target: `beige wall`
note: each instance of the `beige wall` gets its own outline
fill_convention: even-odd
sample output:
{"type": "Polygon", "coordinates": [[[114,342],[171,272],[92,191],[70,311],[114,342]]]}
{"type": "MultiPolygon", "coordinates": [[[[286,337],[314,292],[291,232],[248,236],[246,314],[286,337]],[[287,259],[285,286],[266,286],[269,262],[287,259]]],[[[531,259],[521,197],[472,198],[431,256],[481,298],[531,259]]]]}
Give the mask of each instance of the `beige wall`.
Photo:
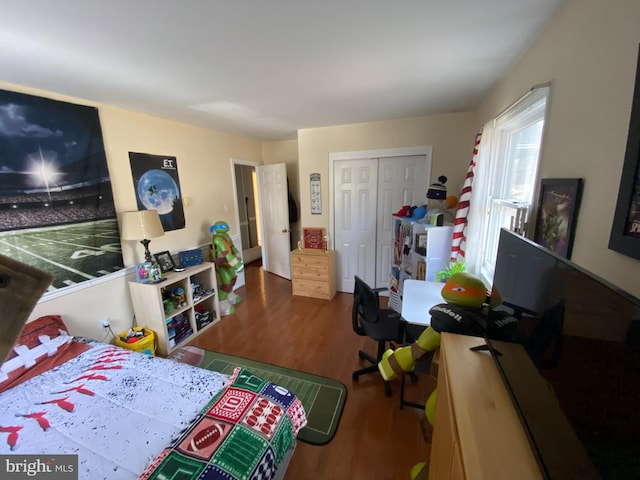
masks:
{"type": "Polygon", "coordinates": [[[640,283],[637,279],[640,261],[607,249],[625,152],[640,34],[640,3],[636,0],[568,0],[545,31],[514,68],[482,103],[479,113],[481,121],[489,120],[537,83],[552,81],[552,89],[544,148],[542,153],[540,178],[584,178],[584,190],[578,220],[572,260],[635,295],[640,297],[640,283]]]}
{"type": "MultiPolygon", "coordinates": [[[[300,130],[298,136],[301,212],[302,226],[329,228],[329,153],[385,149],[429,145],[433,145],[431,178],[434,182],[439,175],[447,175],[450,193],[458,195],[471,160],[475,137],[480,124],[475,113],[460,113],[414,118],[300,130]],[[316,172],[321,173],[322,203],[322,215],[310,215],[310,192],[309,175],[316,172]]],[[[425,195],[429,185],[425,185],[424,191],[425,195]]]]}
{"type": "MultiPolygon", "coordinates": [[[[152,253],[167,250],[173,252],[193,248],[210,243],[209,227],[219,219],[225,219],[230,223],[232,235],[238,233],[235,217],[230,157],[261,161],[260,142],[141,114],[105,105],[97,105],[77,99],[57,95],[47,92],[28,90],[14,85],[0,84],[0,88],[28,93],[98,107],[117,212],[137,209],[128,151],[176,156],[182,196],[190,198],[190,206],[185,208],[186,225],[184,229],[168,232],[163,237],[151,240],[150,249],[152,253]]],[[[99,320],[108,316],[116,333],[130,327],[133,316],[126,282],[132,278],[120,277],[39,303],[30,318],[46,314],[60,314],[74,334],[103,338],[99,320]]],[[[124,241],[122,247],[125,267],[142,261],[143,248],[139,243],[124,241]]],[[[144,325],[144,319],[137,319],[139,325],[144,325]]]]}

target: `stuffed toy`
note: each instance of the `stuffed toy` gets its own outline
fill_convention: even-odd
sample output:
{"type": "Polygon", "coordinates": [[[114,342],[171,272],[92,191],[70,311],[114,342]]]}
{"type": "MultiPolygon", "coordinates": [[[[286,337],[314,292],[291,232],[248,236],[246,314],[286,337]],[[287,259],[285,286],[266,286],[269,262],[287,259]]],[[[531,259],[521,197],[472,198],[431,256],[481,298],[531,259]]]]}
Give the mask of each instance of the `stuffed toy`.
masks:
{"type": "MultiPolygon", "coordinates": [[[[459,272],[452,275],[443,286],[441,294],[446,302],[433,306],[429,311],[431,318],[430,326],[410,345],[393,350],[387,349],[378,365],[379,370],[384,380],[389,381],[414,370],[415,365],[424,355],[437,349],[440,344],[441,332],[446,332],[477,336],[482,336],[486,334],[492,338],[508,341],[517,341],[519,337],[518,321],[506,312],[495,312],[491,309],[501,303],[501,297],[494,287],[490,292],[479,278],[467,272],[459,272]]],[[[430,425],[435,425],[436,388],[428,397],[425,407],[425,416],[430,425]]],[[[428,462],[420,462],[411,469],[411,480],[427,479],[428,462]]]]}
{"type": "Polygon", "coordinates": [[[235,305],[241,301],[241,297],[233,292],[233,287],[237,280],[237,273],[242,272],[244,268],[243,261],[238,250],[234,245],[232,240],[228,233],[229,229],[229,225],[224,221],[219,221],[210,227],[210,233],[212,233],[212,239],[211,256],[215,265],[219,280],[218,291],[221,315],[228,315],[235,312],[235,305]]]}

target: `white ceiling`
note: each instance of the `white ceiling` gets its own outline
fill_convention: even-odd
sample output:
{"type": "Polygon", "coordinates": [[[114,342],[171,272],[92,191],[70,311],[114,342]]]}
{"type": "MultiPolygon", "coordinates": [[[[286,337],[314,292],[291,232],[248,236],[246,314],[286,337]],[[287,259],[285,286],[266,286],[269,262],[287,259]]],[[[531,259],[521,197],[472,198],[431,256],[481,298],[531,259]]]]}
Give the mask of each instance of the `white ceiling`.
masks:
{"type": "Polygon", "coordinates": [[[46,90],[214,129],[264,139],[295,138],[297,129],[473,110],[498,78],[505,74],[534,41],[563,0],[123,0],[0,0],[0,81],[46,90]]]}

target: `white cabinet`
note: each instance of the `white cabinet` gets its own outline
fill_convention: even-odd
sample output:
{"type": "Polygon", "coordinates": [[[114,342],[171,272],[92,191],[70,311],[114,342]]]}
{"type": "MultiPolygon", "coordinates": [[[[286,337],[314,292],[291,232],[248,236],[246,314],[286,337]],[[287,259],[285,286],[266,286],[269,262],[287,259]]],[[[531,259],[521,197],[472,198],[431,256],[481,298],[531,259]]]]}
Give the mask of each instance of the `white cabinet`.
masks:
{"type": "Polygon", "coordinates": [[[207,261],[203,264],[190,267],[181,272],[166,272],[164,281],[154,284],[148,284],[136,282],[128,282],[137,324],[153,330],[156,334],[158,343],[157,350],[160,355],[166,356],[174,349],[197,336],[220,319],[215,268],[213,263],[207,261]],[[177,300],[181,292],[183,296],[183,301],[177,300]]]}
{"type": "Polygon", "coordinates": [[[409,278],[420,280],[434,281],[437,273],[445,269],[450,262],[453,226],[449,225],[439,226],[427,224],[407,218],[393,216],[393,251],[390,278],[390,296],[389,303],[392,309],[401,312],[402,288],[404,280],[409,278]]]}

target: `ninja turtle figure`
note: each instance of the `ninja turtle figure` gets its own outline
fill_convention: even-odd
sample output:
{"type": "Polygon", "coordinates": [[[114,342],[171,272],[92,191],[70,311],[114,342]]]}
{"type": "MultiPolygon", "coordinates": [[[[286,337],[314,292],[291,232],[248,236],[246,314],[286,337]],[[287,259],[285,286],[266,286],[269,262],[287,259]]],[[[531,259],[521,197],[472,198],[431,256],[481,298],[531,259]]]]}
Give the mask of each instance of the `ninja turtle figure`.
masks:
{"type": "Polygon", "coordinates": [[[212,233],[212,239],[211,256],[216,266],[216,270],[218,275],[218,291],[221,315],[228,315],[234,313],[235,309],[234,305],[240,302],[241,298],[232,291],[237,279],[237,273],[242,272],[244,268],[244,264],[239,251],[234,245],[232,240],[228,233],[229,229],[229,225],[224,221],[219,221],[210,227],[210,233],[212,233]]]}

